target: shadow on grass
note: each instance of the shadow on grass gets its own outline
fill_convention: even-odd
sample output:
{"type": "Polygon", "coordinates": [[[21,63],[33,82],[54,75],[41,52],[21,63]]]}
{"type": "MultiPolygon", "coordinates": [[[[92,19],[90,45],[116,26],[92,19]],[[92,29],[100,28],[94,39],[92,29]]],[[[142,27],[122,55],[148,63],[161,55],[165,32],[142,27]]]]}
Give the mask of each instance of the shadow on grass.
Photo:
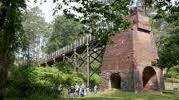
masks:
{"type": "Polygon", "coordinates": [[[58,97],[42,96],[36,95],[24,98],[16,97],[9,97],[5,100],[179,100],[179,91],[177,91],[172,94],[162,94],[159,92],[152,91],[148,92],[138,93],[137,94],[128,92],[123,92],[119,90],[113,89],[112,90],[104,91],[106,92],[101,92],[96,94],[92,93],[85,97],[75,97],[77,98],[65,97],[64,98],[58,97]]]}

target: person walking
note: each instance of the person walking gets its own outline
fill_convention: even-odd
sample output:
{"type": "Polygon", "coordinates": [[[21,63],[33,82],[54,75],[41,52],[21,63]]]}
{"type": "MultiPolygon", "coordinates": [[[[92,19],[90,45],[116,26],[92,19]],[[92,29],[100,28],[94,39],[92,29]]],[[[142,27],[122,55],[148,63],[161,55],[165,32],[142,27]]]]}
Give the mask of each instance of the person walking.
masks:
{"type": "Polygon", "coordinates": [[[79,93],[79,85],[77,83],[75,86],[75,93],[78,97],[79,93]]]}
{"type": "Polygon", "coordinates": [[[97,85],[95,85],[93,89],[94,93],[97,93],[97,85]]]}
{"type": "Polygon", "coordinates": [[[86,85],[82,84],[80,86],[79,92],[80,96],[83,96],[81,97],[85,96],[85,86],[86,85]]]}

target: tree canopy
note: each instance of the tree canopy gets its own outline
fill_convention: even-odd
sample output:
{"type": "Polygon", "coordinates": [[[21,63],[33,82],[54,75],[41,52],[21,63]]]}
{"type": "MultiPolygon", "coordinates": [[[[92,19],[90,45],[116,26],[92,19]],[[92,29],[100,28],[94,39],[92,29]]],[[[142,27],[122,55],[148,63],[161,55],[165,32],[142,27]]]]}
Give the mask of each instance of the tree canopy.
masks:
{"type": "Polygon", "coordinates": [[[48,53],[50,53],[55,51],[73,42],[81,36],[81,34],[79,34],[82,29],[82,25],[78,22],[77,22],[72,19],[68,19],[64,16],[57,16],[55,19],[53,26],[53,27],[51,35],[50,35],[46,45],[45,50],[48,53]]]}
{"type": "Polygon", "coordinates": [[[162,68],[166,68],[170,69],[170,68],[179,64],[179,40],[179,23],[178,25],[179,19],[179,12],[178,14],[179,8],[179,1],[175,0],[175,2],[173,2],[170,0],[165,0],[163,1],[156,1],[155,3],[155,7],[154,7],[157,12],[157,14],[154,18],[154,25],[153,29],[157,36],[158,51],[159,55],[159,63],[162,68]]]}
{"type": "Polygon", "coordinates": [[[113,34],[123,30],[126,29],[129,24],[127,21],[126,16],[128,15],[129,5],[131,4],[131,0],[104,0],[106,1],[100,0],[72,0],[74,1],[68,0],[64,0],[62,5],[60,3],[58,8],[61,8],[61,5],[69,6],[70,7],[63,10],[65,15],[68,17],[66,18],[72,18],[77,21],[78,21],[83,25],[83,29],[80,33],[91,34],[95,36],[99,39],[102,44],[106,44],[108,41],[108,37],[113,34]],[[70,6],[73,4],[75,6],[70,6]]]}
{"type": "Polygon", "coordinates": [[[45,22],[45,19],[43,18],[43,14],[41,10],[37,7],[33,7],[35,8],[32,8],[28,10],[26,10],[26,12],[23,17],[24,18],[23,23],[22,21],[24,31],[23,38],[22,43],[23,41],[22,55],[23,53],[24,57],[27,57],[28,59],[29,60],[35,60],[39,57],[42,56],[42,46],[44,46],[47,40],[47,39],[51,32],[51,25],[49,23],[45,22]]]}
{"type": "Polygon", "coordinates": [[[158,47],[159,53],[159,64],[163,67],[170,68],[174,66],[179,64],[179,24],[177,22],[179,21],[175,22],[171,24],[167,23],[167,24],[168,25],[164,26],[163,30],[160,31],[163,32],[160,38],[158,47]]]}

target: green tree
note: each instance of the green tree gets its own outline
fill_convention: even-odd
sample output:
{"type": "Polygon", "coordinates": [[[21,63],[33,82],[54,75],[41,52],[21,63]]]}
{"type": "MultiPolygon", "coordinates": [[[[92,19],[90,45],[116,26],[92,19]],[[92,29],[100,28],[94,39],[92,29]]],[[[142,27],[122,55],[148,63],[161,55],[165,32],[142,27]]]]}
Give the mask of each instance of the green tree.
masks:
{"type": "Polygon", "coordinates": [[[179,12],[178,14],[179,8],[179,2],[178,0],[174,0],[172,3],[172,0],[161,0],[163,1],[157,0],[150,0],[148,1],[153,1],[154,3],[154,8],[156,9],[157,15],[154,17],[158,19],[163,18],[165,21],[170,22],[174,22],[179,20],[179,12]]]}
{"type": "Polygon", "coordinates": [[[25,0],[0,0],[0,100],[4,100],[4,97],[7,84],[8,74],[9,69],[13,63],[15,58],[15,51],[17,51],[20,46],[20,38],[23,34],[22,29],[22,23],[21,25],[22,19],[22,12],[25,7],[26,7],[25,2],[25,0]]]}
{"type": "Polygon", "coordinates": [[[45,22],[45,20],[42,15],[43,15],[42,11],[37,7],[33,7],[35,8],[31,8],[30,10],[26,10],[26,13],[25,13],[23,22],[22,22],[24,30],[25,34],[24,32],[23,38],[24,48],[23,48],[21,53],[23,54],[27,61],[34,60],[36,61],[38,58],[38,57],[42,56],[42,46],[44,46],[50,33],[51,33],[51,25],[49,23],[45,22]]]}
{"type": "Polygon", "coordinates": [[[157,34],[155,34],[157,40],[159,57],[159,63],[161,67],[169,69],[172,67],[177,65],[178,64],[179,64],[179,27],[179,12],[178,14],[179,8],[179,1],[175,0],[172,3],[172,0],[164,0],[160,1],[156,0],[147,0],[150,1],[149,6],[153,7],[154,11],[156,11],[157,14],[156,15],[154,18],[155,19],[153,25],[153,32],[157,34]]]}
{"type": "MultiPolygon", "coordinates": [[[[58,2],[58,0],[54,0],[57,4],[55,12],[63,8],[64,13],[67,17],[68,18],[72,18],[81,23],[82,23],[83,27],[82,33],[88,33],[93,35],[101,39],[99,39],[102,44],[106,44],[108,41],[109,36],[124,30],[129,25],[126,18],[124,18],[128,15],[129,9],[129,7],[134,0],[65,0],[61,3],[58,2]]],[[[157,14],[154,18],[164,18],[169,21],[173,21],[177,19],[178,17],[178,12],[177,14],[178,6],[179,1],[175,1],[175,6],[174,3],[173,5],[171,0],[138,0],[138,2],[142,2],[140,3],[146,7],[143,7],[147,9],[149,8],[153,8],[157,14]]]]}
{"type": "Polygon", "coordinates": [[[145,9],[150,11],[151,10],[156,13],[156,16],[153,18],[158,19],[164,18],[163,19],[168,22],[172,22],[178,20],[179,16],[178,18],[179,14],[178,12],[179,6],[179,1],[177,0],[136,0],[139,1],[146,7],[144,7],[145,9]]]}
{"type": "Polygon", "coordinates": [[[160,41],[161,42],[160,44],[162,45],[159,45],[159,59],[160,57],[159,62],[159,64],[163,67],[165,67],[169,69],[170,68],[178,64],[179,64],[179,31],[177,31],[176,35],[175,33],[173,34],[169,34],[168,36],[162,37],[160,41]]]}
{"type": "Polygon", "coordinates": [[[90,0],[63,0],[63,5],[62,3],[56,8],[63,8],[63,6],[61,5],[70,6],[63,10],[65,15],[68,17],[66,18],[72,18],[76,21],[79,21],[83,26],[83,28],[82,33],[89,34],[91,34],[97,37],[97,38],[101,38],[99,40],[100,43],[105,44],[108,42],[108,37],[113,34],[123,30],[127,28],[128,24],[127,19],[125,18],[128,14],[129,8],[129,6],[132,0],[90,0]]]}
{"type": "Polygon", "coordinates": [[[53,25],[53,30],[51,35],[50,36],[46,45],[46,52],[49,53],[53,52],[64,46],[69,44],[73,42],[82,35],[80,34],[79,34],[82,28],[82,25],[78,22],[73,21],[75,20],[69,19],[68,19],[64,16],[57,16],[55,19],[55,21],[53,25]]]}
{"type": "Polygon", "coordinates": [[[172,67],[177,65],[178,63],[179,65],[179,26],[178,22],[179,22],[177,19],[176,22],[173,22],[169,23],[163,19],[158,19],[154,21],[153,27],[153,31],[155,34],[155,35],[157,42],[159,57],[159,63],[161,67],[169,69],[172,67]]]}

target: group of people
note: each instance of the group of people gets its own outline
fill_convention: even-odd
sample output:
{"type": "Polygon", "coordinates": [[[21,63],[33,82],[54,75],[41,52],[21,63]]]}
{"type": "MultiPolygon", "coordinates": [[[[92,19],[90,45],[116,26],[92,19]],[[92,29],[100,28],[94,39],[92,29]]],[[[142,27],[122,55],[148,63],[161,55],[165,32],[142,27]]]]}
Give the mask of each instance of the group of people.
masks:
{"type": "MultiPolygon", "coordinates": [[[[87,89],[85,85],[86,84],[82,84],[80,85],[76,84],[75,86],[72,86],[68,88],[68,95],[71,96],[82,96],[82,97],[86,95],[87,93],[87,89]]],[[[97,86],[96,84],[93,88],[93,92],[96,93],[97,91],[97,86]]]]}
{"type": "Polygon", "coordinates": [[[72,86],[68,88],[68,94],[71,96],[85,96],[86,94],[86,90],[87,92],[86,87],[84,84],[82,84],[79,86],[77,83],[75,86],[72,86]]]}

